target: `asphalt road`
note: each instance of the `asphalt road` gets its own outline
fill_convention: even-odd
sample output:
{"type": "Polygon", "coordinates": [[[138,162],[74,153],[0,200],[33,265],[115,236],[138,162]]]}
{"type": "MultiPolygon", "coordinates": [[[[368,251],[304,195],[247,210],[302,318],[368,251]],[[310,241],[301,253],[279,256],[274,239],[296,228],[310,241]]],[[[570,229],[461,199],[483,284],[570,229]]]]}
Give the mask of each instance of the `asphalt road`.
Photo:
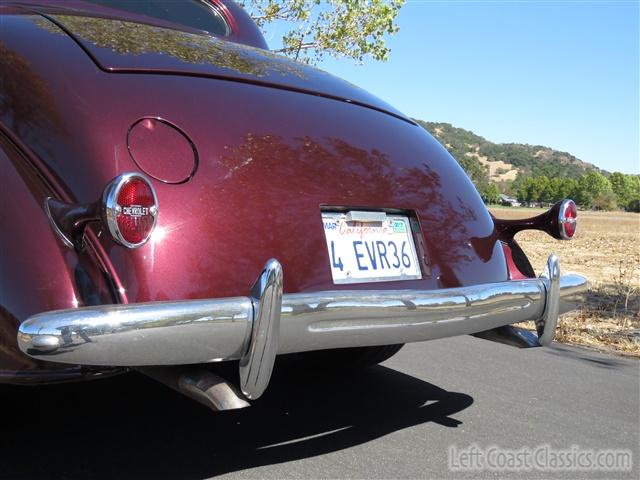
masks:
{"type": "Polygon", "coordinates": [[[450,472],[446,458],[451,445],[461,449],[476,443],[482,449],[494,445],[511,449],[549,444],[553,448],[630,449],[633,453],[634,471],[624,473],[586,472],[558,474],[558,478],[639,478],[640,373],[638,361],[560,345],[524,351],[467,336],[407,346],[382,366],[358,372],[327,374],[306,370],[297,359],[285,359],[276,364],[277,373],[266,394],[249,409],[216,414],[154,382],[136,374],[78,385],[39,387],[0,387],[3,414],[0,420],[0,478],[138,479],[145,478],[375,478],[550,478],[555,474],[536,472],[450,472]]]}

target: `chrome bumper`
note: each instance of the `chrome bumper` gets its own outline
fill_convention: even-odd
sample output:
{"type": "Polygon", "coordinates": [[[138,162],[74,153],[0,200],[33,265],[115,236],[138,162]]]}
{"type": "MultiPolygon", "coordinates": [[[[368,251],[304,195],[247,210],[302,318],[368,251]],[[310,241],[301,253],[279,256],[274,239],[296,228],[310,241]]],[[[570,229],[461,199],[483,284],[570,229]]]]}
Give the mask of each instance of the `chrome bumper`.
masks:
{"type": "Polygon", "coordinates": [[[485,331],[513,323],[530,320],[536,321],[541,345],[552,342],[559,314],[572,310],[583,302],[587,286],[586,278],[576,275],[561,276],[557,257],[551,255],[540,278],[428,291],[404,290],[369,291],[363,290],[282,294],[282,267],[275,259],[268,262],[248,297],[119,305],[108,305],[48,312],[29,317],[19,328],[18,342],[22,351],[34,357],[57,362],[90,365],[130,366],[171,365],[203,363],[227,360],[240,360],[241,389],[249,399],[260,396],[268,384],[276,354],[326,349],[414,342],[485,331]]]}

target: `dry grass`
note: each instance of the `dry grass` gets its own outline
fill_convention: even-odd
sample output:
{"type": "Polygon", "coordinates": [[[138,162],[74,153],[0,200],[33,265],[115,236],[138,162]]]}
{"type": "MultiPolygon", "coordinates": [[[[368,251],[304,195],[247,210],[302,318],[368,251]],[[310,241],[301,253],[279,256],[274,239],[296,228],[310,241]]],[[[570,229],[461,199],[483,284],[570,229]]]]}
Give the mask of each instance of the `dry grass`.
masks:
{"type": "MultiPolygon", "coordinates": [[[[597,212],[579,211],[579,228],[575,238],[568,242],[558,241],[542,232],[532,231],[521,232],[516,238],[536,269],[541,269],[550,253],[558,253],[562,272],[577,272],[586,276],[591,284],[586,304],[579,310],[565,315],[561,318],[556,339],[562,342],[579,344],[604,349],[610,349],[640,357],[640,214],[620,212],[597,212]]],[[[543,210],[527,209],[495,208],[491,210],[497,218],[523,218],[537,214],[543,210]]]]}

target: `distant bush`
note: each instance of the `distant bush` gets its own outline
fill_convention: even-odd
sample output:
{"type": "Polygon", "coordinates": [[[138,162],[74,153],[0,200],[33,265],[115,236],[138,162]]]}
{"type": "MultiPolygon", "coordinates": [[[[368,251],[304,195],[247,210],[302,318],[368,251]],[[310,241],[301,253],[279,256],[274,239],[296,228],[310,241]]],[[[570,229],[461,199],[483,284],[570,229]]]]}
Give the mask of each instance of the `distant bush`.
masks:
{"type": "Polygon", "coordinates": [[[640,199],[635,199],[631,201],[630,201],[626,209],[628,211],[639,213],[640,213],[640,199]]]}

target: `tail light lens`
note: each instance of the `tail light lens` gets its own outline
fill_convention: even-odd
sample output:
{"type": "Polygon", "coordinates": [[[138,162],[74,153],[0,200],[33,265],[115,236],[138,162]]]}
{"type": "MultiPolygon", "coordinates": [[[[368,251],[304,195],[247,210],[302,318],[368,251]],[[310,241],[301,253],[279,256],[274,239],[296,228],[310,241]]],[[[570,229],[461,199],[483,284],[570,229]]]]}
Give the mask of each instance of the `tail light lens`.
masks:
{"type": "Polygon", "coordinates": [[[137,248],[145,244],[151,236],[156,224],[158,212],[157,196],[150,182],[144,175],[136,173],[126,173],[115,178],[107,187],[103,195],[103,209],[105,221],[114,240],[125,247],[132,248],[137,248]]]}
{"type": "Polygon", "coordinates": [[[560,237],[565,240],[569,240],[575,235],[577,227],[577,208],[575,202],[567,198],[566,200],[562,201],[559,209],[558,218],[558,222],[560,237]]]}

